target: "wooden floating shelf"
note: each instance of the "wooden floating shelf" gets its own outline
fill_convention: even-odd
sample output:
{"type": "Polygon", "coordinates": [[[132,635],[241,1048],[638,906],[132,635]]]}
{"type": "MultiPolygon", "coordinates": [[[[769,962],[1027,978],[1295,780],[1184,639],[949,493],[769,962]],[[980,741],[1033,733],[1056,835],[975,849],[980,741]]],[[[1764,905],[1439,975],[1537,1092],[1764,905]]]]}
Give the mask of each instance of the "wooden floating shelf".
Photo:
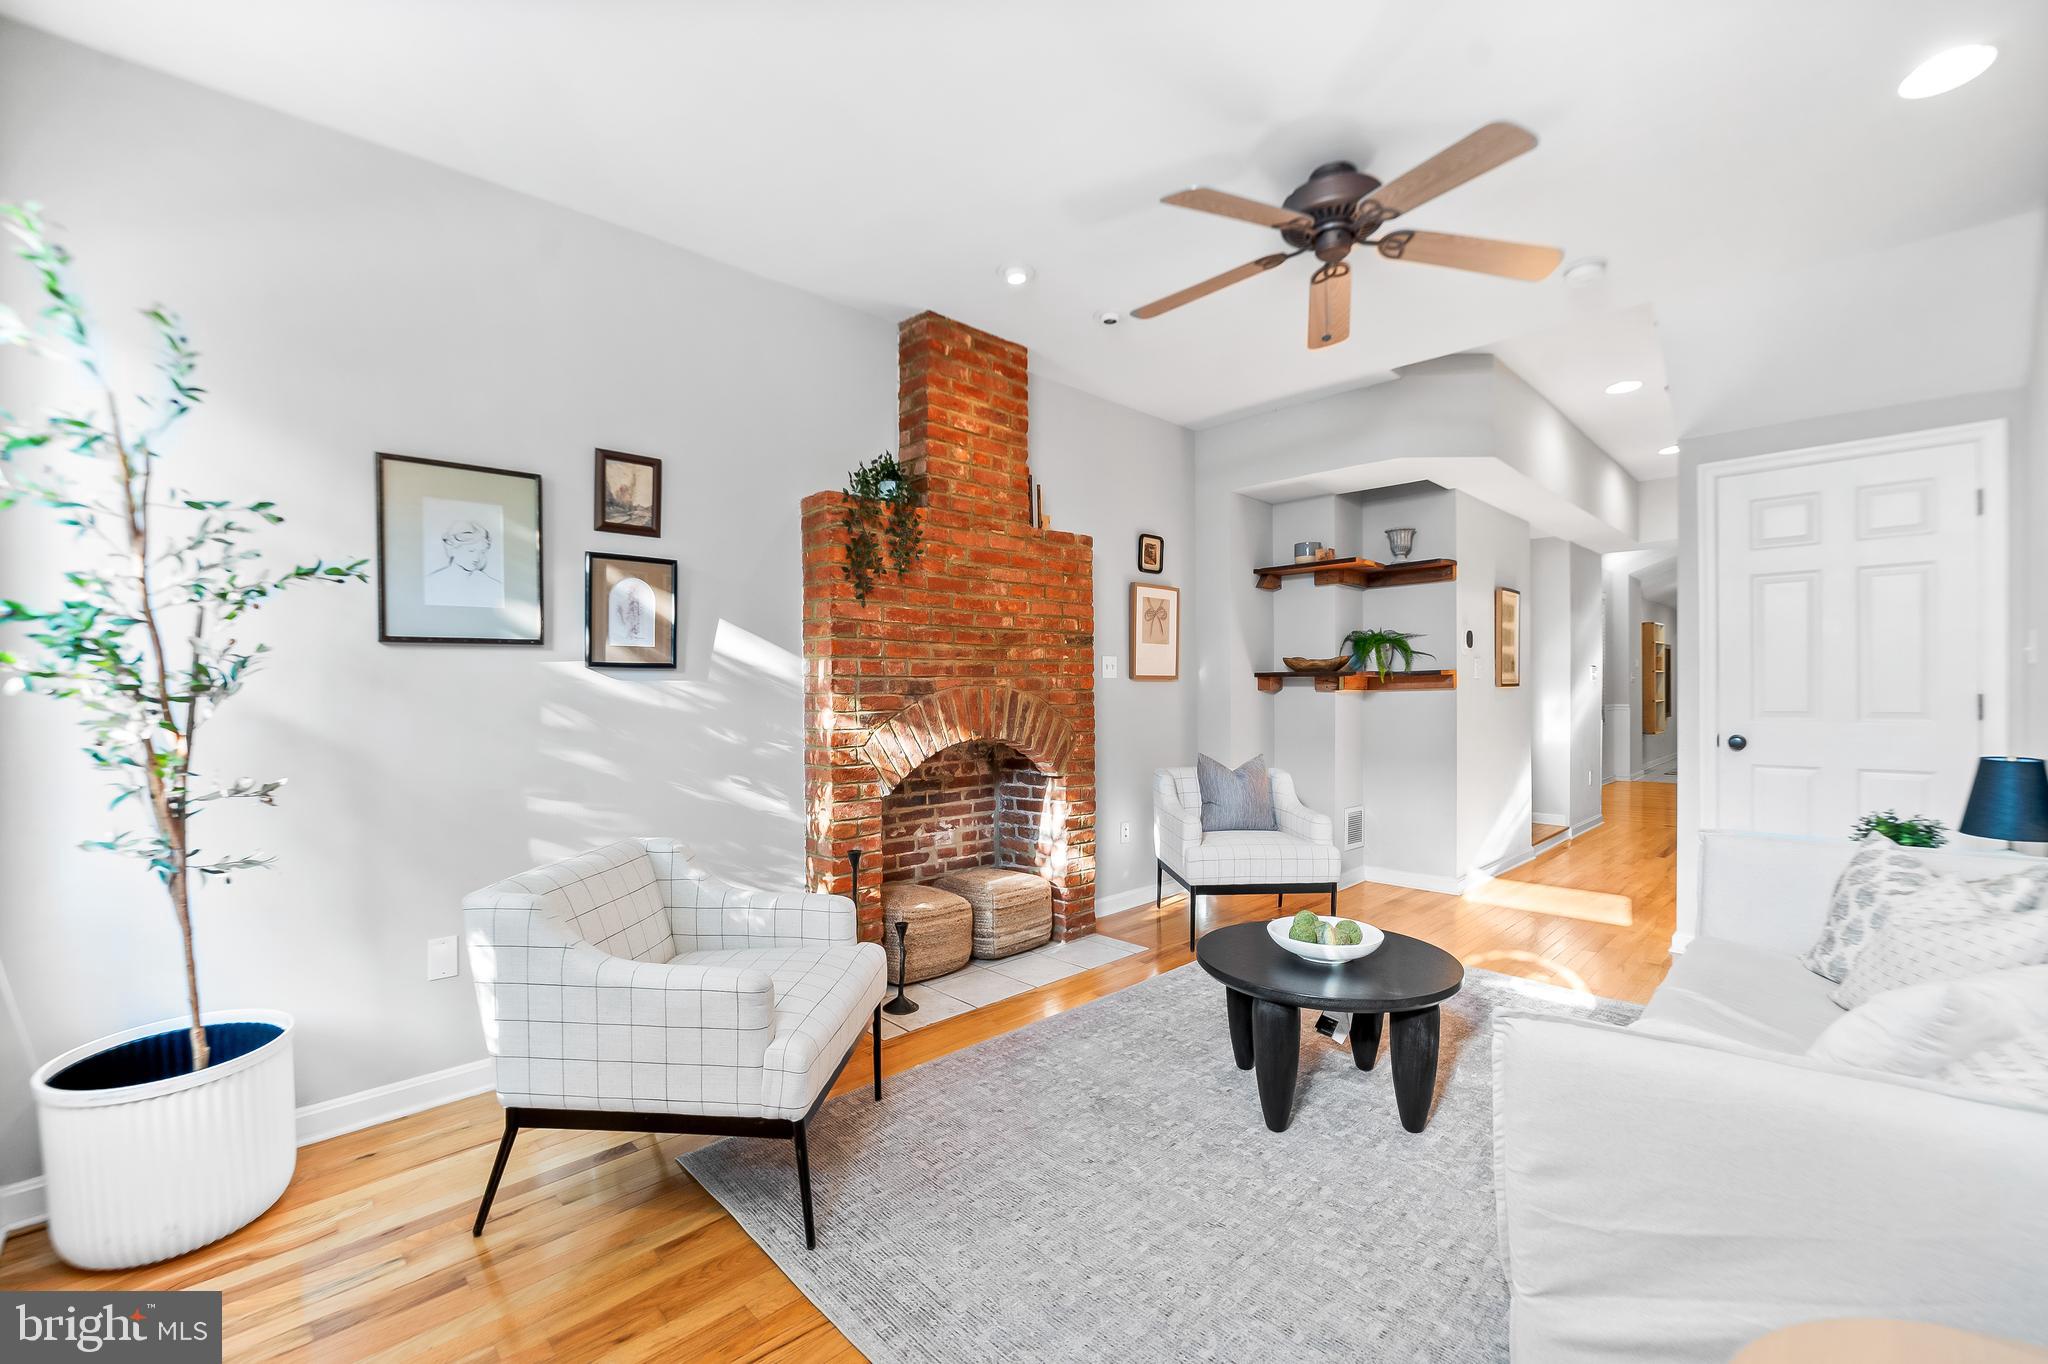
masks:
{"type": "Polygon", "coordinates": [[[1364,589],[1456,580],[1457,574],[1456,561],[1447,559],[1405,561],[1388,564],[1361,558],[1350,558],[1269,566],[1255,569],[1256,586],[1262,590],[1277,591],[1288,578],[1310,576],[1316,585],[1335,585],[1364,589]]]}
{"type": "Polygon", "coordinates": [[[1455,689],[1457,683],[1456,670],[1418,670],[1407,672],[1391,672],[1383,681],[1377,673],[1306,674],[1289,671],[1262,671],[1254,673],[1260,692],[1277,693],[1288,681],[1310,681],[1318,692],[1416,691],[1455,689]]]}

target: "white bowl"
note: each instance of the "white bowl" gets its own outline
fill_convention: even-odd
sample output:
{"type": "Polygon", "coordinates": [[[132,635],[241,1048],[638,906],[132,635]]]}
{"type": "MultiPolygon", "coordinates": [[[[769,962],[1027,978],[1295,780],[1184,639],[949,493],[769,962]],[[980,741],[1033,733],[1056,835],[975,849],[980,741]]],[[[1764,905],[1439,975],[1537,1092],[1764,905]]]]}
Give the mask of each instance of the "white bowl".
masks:
{"type": "MultiPolygon", "coordinates": [[[[1293,916],[1269,921],[1268,933],[1276,943],[1293,954],[1308,960],[1329,964],[1340,964],[1368,955],[1382,945],[1385,937],[1382,931],[1368,924],[1356,921],[1364,936],[1359,944],[1342,946],[1303,942],[1289,937],[1293,916]]],[[[1319,920],[1327,927],[1340,923],[1339,916],[1318,915],[1319,920]]]]}

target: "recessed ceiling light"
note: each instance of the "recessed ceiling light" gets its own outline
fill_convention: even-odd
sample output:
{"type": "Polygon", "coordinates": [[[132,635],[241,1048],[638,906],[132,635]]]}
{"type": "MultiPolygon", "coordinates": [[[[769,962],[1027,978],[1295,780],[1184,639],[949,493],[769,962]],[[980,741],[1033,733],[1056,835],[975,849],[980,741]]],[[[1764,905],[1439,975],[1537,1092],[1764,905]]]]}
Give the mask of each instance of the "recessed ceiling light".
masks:
{"type": "Polygon", "coordinates": [[[1566,282],[1574,285],[1587,283],[1598,279],[1604,275],[1607,265],[1603,258],[1589,257],[1572,262],[1563,269],[1562,276],[1566,282]]]}
{"type": "Polygon", "coordinates": [[[1680,446],[1676,444],[1671,444],[1659,449],[1657,453],[1663,456],[1670,456],[1680,454],[1680,446]]]}
{"type": "Polygon", "coordinates": [[[1120,322],[1121,318],[1118,312],[1110,310],[1100,312],[1096,315],[1096,319],[1102,326],[1115,326],[1120,322]]]}
{"type": "Polygon", "coordinates": [[[1897,94],[1904,99],[1915,100],[1944,94],[1970,82],[1990,67],[1997,57],[1998,49],[1991,45],[1973,44],[1950,48],[1923,61],[1897,86],[1897,94]]]}
{"type": "Polygon", "coordinates": [[[1604,390],[1606,394],[1614,396],[1626,395],[1640,390],[1643,386],[1642,380],[1628,379],[1609,384],[1604,390]]]}
{"type": "Polygon", "coordinates": [[[1029,266],[1021,264],[1014,264],[1004,267],[1002,274],[1005,283],[1012,288],[1023,288],[1034,278],[1034,272],[1029,266]]]}

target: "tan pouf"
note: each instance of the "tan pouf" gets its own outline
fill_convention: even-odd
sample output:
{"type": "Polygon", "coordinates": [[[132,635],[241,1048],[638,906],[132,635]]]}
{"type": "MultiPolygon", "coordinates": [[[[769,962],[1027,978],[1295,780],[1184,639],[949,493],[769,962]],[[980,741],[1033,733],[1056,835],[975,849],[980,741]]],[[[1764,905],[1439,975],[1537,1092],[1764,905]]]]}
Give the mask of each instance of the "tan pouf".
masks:
{"type": "Polygon", "coordinates": [[[1044,878],[1030,872],[1000,867],[985,867],[944,874],[931,884],[962,897],[972,908],[972,955],[979,959],[997,959],[1029,950],[1050,941],[1052,926],[1051,886],[1044,878]]]}
{"type": "Polygon", "coordinates": [[[883,942],[888,958],[890,983],[914,983],[956,971],[968,963],[976,915],[967,900],[956,894],[931,885],[897,882],[882,885],[883,942]],[[899,960],[896,922],[906,923],[902,953],[908,957],[907,967],[899,960]]]}

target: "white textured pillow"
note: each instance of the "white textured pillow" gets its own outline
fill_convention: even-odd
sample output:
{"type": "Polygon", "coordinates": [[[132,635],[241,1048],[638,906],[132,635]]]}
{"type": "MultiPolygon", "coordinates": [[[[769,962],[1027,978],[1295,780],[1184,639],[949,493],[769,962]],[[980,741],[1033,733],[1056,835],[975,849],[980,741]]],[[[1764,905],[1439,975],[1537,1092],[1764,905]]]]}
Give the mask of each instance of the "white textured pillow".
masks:
{"type": "Polygon", "coordinates": [[[1862,843],[1838,879],[1821,934],[1803,961],[1808,969],[1837,984],[1846,980],[1859,955],[1892,914],[1905,908],[1917,913],[1950,906],[2014,912],[2037,905],[2048,890],[2048,861],[1998,877],[1972,881],[1940,871],[1917,854],[1875,834],[1862,843]]]}
{"type": "Polygon", "coordinates": [[[2048,910],[2032,908],[2017,912],[2001,907],[1987,908],[1964,892],[1931,897],[1912,910],[1894,909],[1858,954],[1849,974],[1829,997],[1840,1006],[1853,1010],[1882,994],[1927,981],[1946,980],[2048,961],[2048,910]]]}
{"type": "Polygon", "coordinates": [[[1979,1051],[2028,1033],[2048,1038],[2048,965],[2033,965],[1950,979],[1931,980],[1882,993],[1830,1025],[1810,1046],[1808,1056],[1838,1064],[1903,1075],[1929,1077],[1979,1051]]]}
{"type": "Polygon", "coordinates": [[[1979,1050],[1943,1068],[1933,1076],[1936,1082],[2048,1108],[2048,1034],[2036,1032],[2016,1036],[1979,1050]]]}

